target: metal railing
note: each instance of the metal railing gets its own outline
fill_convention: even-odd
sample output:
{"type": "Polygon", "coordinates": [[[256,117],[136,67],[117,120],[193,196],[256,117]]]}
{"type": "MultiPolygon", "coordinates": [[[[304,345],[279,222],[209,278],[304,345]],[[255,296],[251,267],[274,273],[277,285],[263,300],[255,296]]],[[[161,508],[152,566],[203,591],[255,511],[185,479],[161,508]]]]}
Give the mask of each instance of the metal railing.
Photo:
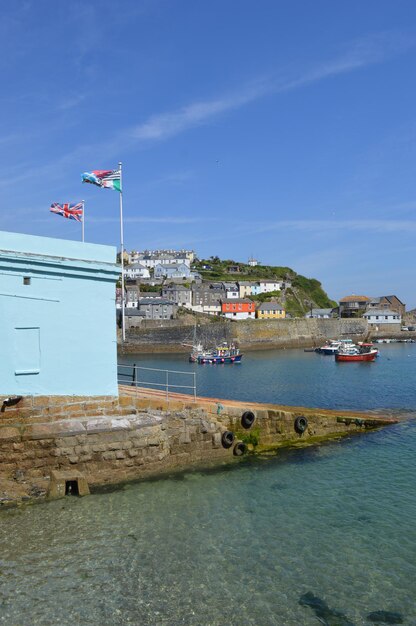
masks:
{"type": "Polygon", "coordinates": [[[154,389],[164,391],[166,396],[166,400],[169,401],[169,393],[181,393],[193,396],[194,401],[196,401],[196,372],[188,372],[144,367],[135,365],[119,365],[117,366],[118,374],[118,385],[128,385],[135,388],[137,397],[140,389],[154,389]],[[183,384],[190,378],[191,384],[183,384]],[[157,381],[150,379],[152,377],[160,379],[157,381]]]}

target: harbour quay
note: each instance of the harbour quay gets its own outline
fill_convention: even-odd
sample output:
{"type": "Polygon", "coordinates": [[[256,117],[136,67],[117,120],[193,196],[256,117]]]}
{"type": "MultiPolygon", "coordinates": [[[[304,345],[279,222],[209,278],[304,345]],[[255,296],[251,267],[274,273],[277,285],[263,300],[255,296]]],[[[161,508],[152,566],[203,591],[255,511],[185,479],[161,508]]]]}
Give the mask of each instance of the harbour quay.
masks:
{"type": "Polygon", "coordinates": [[[324,410],[232,401],[171,394],[167,402],[160,391],[141,389],[139,395],[131,388],[120,387],[120,394],[114,397],[40,396],[27,396],[13,406],[7,406],[8,397],[0,397],[1,412],[0,417],[0,506],[9,506],[71,495],[85,495],[104,486],[189,470],[243,462],[252,454],[276,454],[281,447],[304,447],[393,424],[398,420],[361,412],[324,410]]]}
{"type": "Polygon", "coordinates": [[[0,363],[0,505],[4,506],[68,495],[82,495],[100,487],[201,466],[240,462],[251,453],[272,453],[281,446],[303,446],[354,433],[361,433],[396,421],[373,415],[250,403],[175,394],[165,397],[163,391],[119,386],[117,375],[117,344],[114,288],[119,276],[115,247],[0,232],[0,337],[6,356],[0,363]]]}

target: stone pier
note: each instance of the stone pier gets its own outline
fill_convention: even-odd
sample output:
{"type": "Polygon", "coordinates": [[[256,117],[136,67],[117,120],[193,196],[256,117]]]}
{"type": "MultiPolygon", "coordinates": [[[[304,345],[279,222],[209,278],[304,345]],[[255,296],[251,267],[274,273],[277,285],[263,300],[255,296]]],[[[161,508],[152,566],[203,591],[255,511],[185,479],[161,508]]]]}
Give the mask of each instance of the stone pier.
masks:
{"type": "Polygon", "coordinates": [[[118,397],[33,396],[25,397],[14,406],[6,406],[0,414],[0,506],[64,496],[75,491],[80,495],[100,486],[165,474],[189,468],[240,462],[245,454],[275,451],[280,447],[309,445],[330,439],[365,432],[397,421],[372,414],[248,403],[206,398],[193,398],[175,394],[167,401],[160,393],[140,390],[140,396],[125,387],[118,397]]]}

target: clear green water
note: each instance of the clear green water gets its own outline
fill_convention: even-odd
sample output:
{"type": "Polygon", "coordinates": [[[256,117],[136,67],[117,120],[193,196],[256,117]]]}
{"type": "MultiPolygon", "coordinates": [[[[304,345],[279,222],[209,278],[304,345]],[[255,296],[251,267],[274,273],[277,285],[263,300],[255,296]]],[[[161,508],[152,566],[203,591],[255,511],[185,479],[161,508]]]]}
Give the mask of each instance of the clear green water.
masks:
{"type": "MultiPolygon", "coordinates": [[[[249,459],[237,466],[206,472],[194,472],[155,481],[137,483],[82,499],[73,498],[0,513],[0,623],[14,626],[51,625],[122,626],[127,625],[296,626],[320,624],[312,609],[299,605],[299,597],[309,590],[324,600],[331,609],[340,611],[347,617],[327,623],[333,626],[343,624],[368,625],[366,614],[383,609],[402,613],[405,624],[416,626],[416,419],[345,441],[298,451],[285,451],[270,459],[249,459]]],[[[314,406],[372,409],[381,407],[414,414],[416,406],[416,344],[381,346],[382,357],[374,364],[335,364],[331,357],[323,357],[298,350],[248,353],[240,366],[198,367],[177,356],[145,356],[129,358],[145,366],[198,371],[198,393],[223,397],[314,406]]]]}
{"type": "Polygon", "coordinates": [[[247,460],[237,467],[207,472],[195,472],[156,481],[130,484],[123,489],[82,499],[72,498],[0,514],[0,623],[16,626],[43,625],[142,625],[295,626],[320,624],[312,609],[299,605],[299,596],[309,590],[325,600],[330,608],[342,611],[355,626],[368,624],[364,616],[375,610],[400,611],[406,624],[416,624],[415,596],[416,584],[416,422],[411,420],[378,432],[301,451],[286,451],[269,460],[247,460]]]}

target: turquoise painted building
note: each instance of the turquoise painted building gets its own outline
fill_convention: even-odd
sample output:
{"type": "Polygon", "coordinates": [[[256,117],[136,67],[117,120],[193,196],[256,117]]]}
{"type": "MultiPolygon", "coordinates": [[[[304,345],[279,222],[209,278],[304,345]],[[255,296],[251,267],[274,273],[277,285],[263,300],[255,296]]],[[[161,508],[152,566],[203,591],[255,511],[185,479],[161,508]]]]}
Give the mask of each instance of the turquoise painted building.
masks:
{"type": "Polygon", "coordinates": [[[0,395],[117,395],[117,345],[115,311],[115,284],[121,272],[116,265],[116,251],[114,247],[5,232],[0,232],[0,395]]]}

